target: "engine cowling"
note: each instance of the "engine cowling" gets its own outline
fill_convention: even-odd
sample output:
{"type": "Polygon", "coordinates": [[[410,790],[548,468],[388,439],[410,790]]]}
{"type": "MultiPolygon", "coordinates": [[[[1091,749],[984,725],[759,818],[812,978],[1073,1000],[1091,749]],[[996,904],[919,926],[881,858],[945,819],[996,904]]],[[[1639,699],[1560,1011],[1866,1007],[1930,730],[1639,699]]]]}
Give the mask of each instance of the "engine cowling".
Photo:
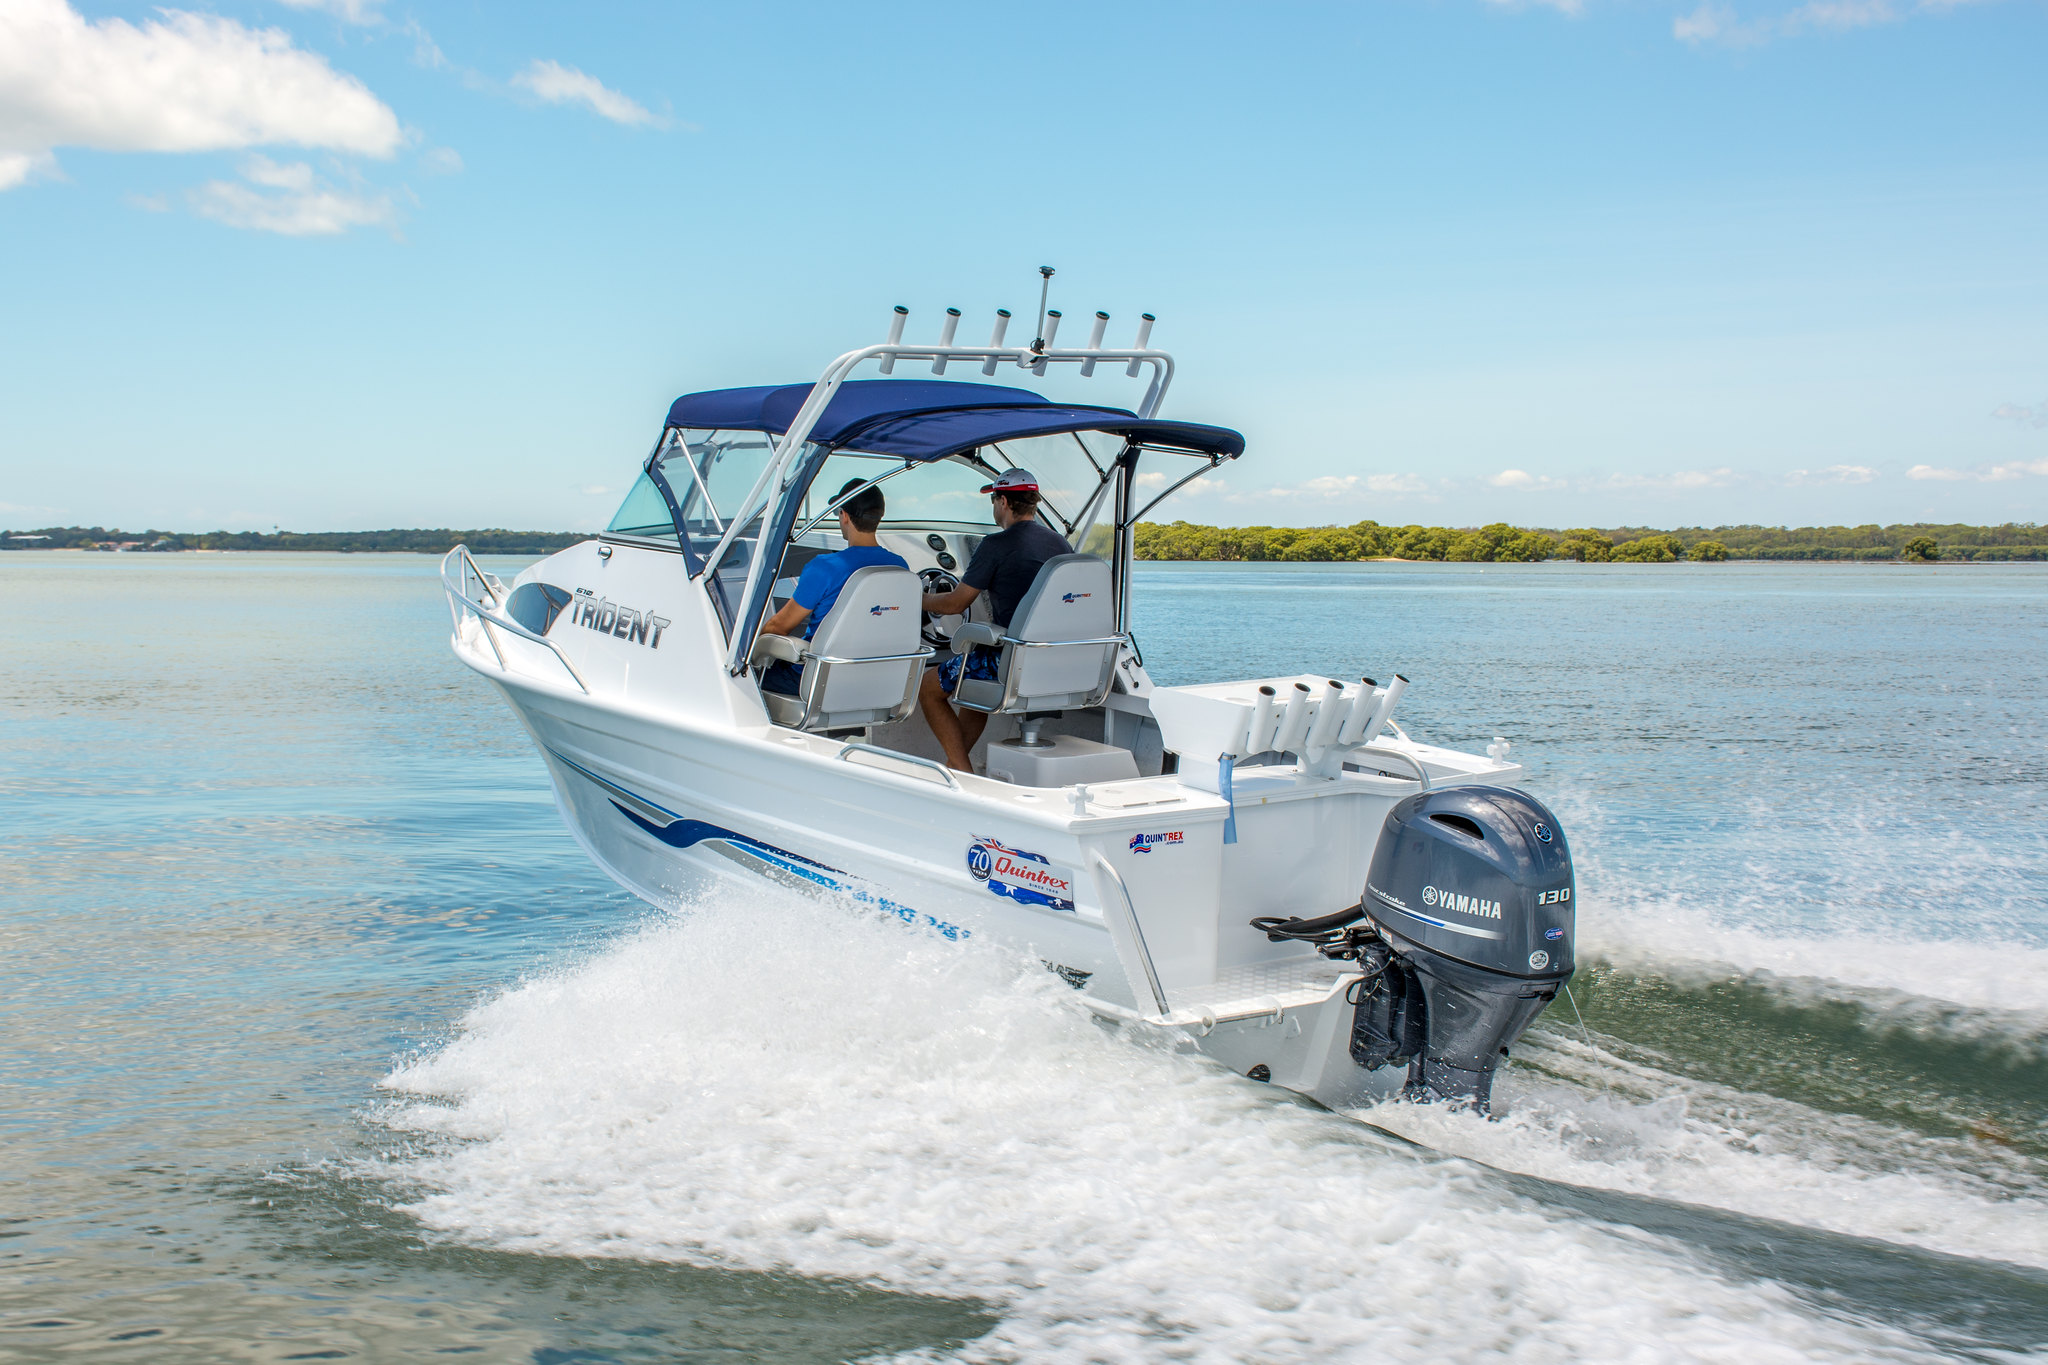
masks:
{"type": "Polygon", "coordinates": [[[1362,908],[1391,953],[1360,990],[1350,1052],[1367,1069],[1406,1062],[1410,1096],[1488,1104],[1495,1069],[1506,1050],[1559,991],[1574,971],[1574,878],[1568,845],[1554,816],[1531,796],[1503,787],[1465,786],[1418,794],[1394,806],[1384,823],[1366,883],[1362,908]]]}

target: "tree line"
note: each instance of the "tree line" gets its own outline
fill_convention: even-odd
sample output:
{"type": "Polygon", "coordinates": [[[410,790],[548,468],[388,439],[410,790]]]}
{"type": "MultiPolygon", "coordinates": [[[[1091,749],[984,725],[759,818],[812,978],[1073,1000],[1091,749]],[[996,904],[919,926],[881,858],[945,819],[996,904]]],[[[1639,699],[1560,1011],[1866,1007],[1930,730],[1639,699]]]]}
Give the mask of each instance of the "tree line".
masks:
{"type": "Polygon", "coordinates": [[[1909,524],[1786,528],[1748,525],[1662,530],[1644,527],[1548,529],[1497,523],[1471,528],[1412,525],[1388,526],[1369,520],[1350,525],[1297,528],[1261,526],[1219,527],[1185,522],[1139,524],[1134,533],[1136,557],[1147,560],[1341,562],[1381,558],[1459,562],[1535,562],[1556,559],[1596,562],[1668,563],[1682,560],[1949,561],[2048,560],[2048,529],[2028,522],[1988,526],[1909,524]]]}
{"type": "MultiPolygon", "coordinates": [[[[1388,526],[1369,520],[1347,526],[1293,527],[1218,527],[1183,522],[1139,524],[1134,533],[1137,558],[1150,560],[1340,562],[1380,558],[1458,562],[1531,562],[1554,559],[1648,563],[1727,560],[1946,561],[2048,560],[2048,529],[2029,522],[1984,526],[1926,523],[1785,528],[1748,525],[1662,530],[1645,527],[1549,529],[1494,523],[1474,528],[1411,525],[1388,526]]],[[[547,554],[590,538],[590,533],[480,529],[401,529],[325,532],[133,532],[94,526],[0,532],[0,549],[110,549],[442,553],[462,542],[479,554],[547,554]]]]}

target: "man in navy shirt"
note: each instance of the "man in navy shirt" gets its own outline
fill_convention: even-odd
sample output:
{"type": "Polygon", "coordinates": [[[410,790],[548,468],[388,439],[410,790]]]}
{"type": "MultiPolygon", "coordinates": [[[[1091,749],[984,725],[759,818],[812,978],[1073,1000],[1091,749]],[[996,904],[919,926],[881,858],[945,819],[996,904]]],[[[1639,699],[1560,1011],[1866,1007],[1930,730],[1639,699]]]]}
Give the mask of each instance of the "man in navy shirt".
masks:
{"type": "MultiPolygon", "coordinates": [[[[877,565],[908,569],[905,559],[879,546],[876,531],[885,511],[885,499],[879,487],[869,487],[849,498],[848,494],[866,481],[853,478],[834,497],[847,499],[838,508],[839,528],[848,548],[813,558],[803,567],[791,599],[761,627],[764,634],[799,635],[809,640],[832,609],[847,580],[858,569],[877,565]]],[[[778,660],[762,676],[762,686],[766,690],[796,695],[802,666],[778,660]]]]}
{"type": "MultiPolygon", "coordinates": [[[[924,596],[924,611],[938,616],[962,612],[987,591],[995,624],[1006,627],[1046,560],[1073,552],[1067,541],[1036,518],[1040,489],[1034,474],[1012,467],[979,491],[991,495],[997,533],[981,541],[961,579],[961,587],[947,593],[924,596]]],[[[920,707],[953,770],[973,771],[969,753],[986,726],[986,714],[976,711],[956,712],[950,701],[963,671],[969,678],[994,680],[998,653],[978,646],[969,655],[954,654],[925,672],[920,687],[920,707]]]]}

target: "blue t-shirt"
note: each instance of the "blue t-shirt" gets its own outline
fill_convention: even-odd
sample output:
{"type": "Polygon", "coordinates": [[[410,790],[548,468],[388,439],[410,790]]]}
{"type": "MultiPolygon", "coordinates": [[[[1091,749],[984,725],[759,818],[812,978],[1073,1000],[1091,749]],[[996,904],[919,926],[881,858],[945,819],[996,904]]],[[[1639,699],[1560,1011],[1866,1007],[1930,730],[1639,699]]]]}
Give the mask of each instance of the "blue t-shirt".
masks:
{"type": "Polygon", "coordinates": [[[812,612],[803,629],[803,639],[811,639],[818,627],[829,614],[846,582],[857,569],[874,566],[886,566],[908,569],[907,562],[900,556],[878,546],[850,546],[844,550],[812,558],[802,570],[791,600],[812,612]]]}

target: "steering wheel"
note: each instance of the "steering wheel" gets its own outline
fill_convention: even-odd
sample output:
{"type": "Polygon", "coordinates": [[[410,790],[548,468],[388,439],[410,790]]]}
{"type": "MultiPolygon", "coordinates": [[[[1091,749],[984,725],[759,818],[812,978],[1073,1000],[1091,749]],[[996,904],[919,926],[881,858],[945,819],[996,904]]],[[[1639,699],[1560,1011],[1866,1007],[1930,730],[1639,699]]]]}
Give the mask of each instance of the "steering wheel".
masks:
{"type": "MultiPolygon", "coordinates": [[[[930,613],[924,613],[921,629],[922,639],[927,646],[937,650],[944,650],[950,647],[950,636],[960,623],[960,615],[936,616],[930,613]]],[[[952,592],[960,586],[957,577],[946,571],[935,567],[921,570],[919,575],[925,594],[942,594],[952,592]]]]}

